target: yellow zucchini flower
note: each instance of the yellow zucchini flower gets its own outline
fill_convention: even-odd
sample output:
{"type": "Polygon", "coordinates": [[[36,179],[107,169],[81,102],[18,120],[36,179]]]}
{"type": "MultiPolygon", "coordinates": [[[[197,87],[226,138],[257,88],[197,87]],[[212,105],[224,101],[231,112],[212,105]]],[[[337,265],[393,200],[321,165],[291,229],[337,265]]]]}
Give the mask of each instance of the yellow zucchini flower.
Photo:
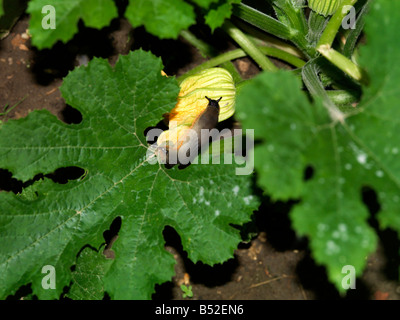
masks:
{"type": "Polygon", "coordinates": [[[175,107],[168,113],[163,115],[165,120],[168,124],[169,128],[160,135],[157,141],[157,145],[166,147],[166,149],[179,149],[186,138],[190,129],[193,128],[199,118],[205,111],[210,102],[206,97],[213,100],[217,100],[221,98],[219,102],[219,109],[218,122],[225,120],[232,116],[235,110],[235,97],[236,91],[233,78],[227,70],[222,68],[211,68],[202,71],[183,80],[180,86],[180,90],[175,107]]]}

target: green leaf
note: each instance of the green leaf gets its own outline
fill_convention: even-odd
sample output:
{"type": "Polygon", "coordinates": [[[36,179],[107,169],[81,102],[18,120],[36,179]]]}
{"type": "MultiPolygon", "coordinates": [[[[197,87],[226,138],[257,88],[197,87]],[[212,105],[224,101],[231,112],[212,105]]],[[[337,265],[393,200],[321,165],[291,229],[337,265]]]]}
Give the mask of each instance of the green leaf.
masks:
{"type": "Polygon", "coordinates": [[[284,39],[290,39],[291,35],[289,27],[272,17],[252,7],[242,3],[238,5],[233,7],[233,14],[237,17],[260,29],[277,37],[284,39]]]}
{"type": "Polygon", "coordinates": [[[113,68],[103,59],[94,59],[87,66],[75,69],[64,80],[61,91],[67,103],[81,112],[83,120],[80,124],[67,125],[46,111],[36,111],[21,119],[8,121],[0,126],[0,168],[9,170],[17,180],[27,181],[40,173],[49,174],[62,167],[76,166],[85,169],[83,177],[60,185],[47,178],[32,185],[35,197],[31,193],[22,197],[9,192],[0,192],[0,294],[1,299],[13,293],[22,285],[32,282],[32,291],[41,299],[57,298],[72,279],[70,268],[75,262],[76,255],[87,244],[98,249],[104,241],[103,233],[116,217],[121,217],[122,225],[113,248],[115,259],[103,279],[105,288],[112,299],[148,299],[154,291],[154,285],[169,281],[173,275],[175,260],[164,248],[163,230],[167,225],[173,227],[181,237],[182,244],[190,259],[212,265],[230,259],[240,240],[239,230],[231,225],[241,225],[248,220],[259,201],[251,195],[251,177],[235,175],[235,165],[192,165],[182,170],[176,168],[168,169],[158,164],[152,165],[146,161],[148,148],[144,133],[145,129],[156,124],[175,104],[179,89],[175,78],[161,76],[162,65],[160,59],[140,50],[121,57],[113,68]],[[44,275],[40,272],[44,265],[53,265],[56,271],[56,290],[46,290],[40,285],[44,275]]]}
{"type": "Polygon", "coordinates": [[[193,0],[193,2],[197,4],[199,6],[206,9],[213,3],[215,3],[219,1],[220,0],[193,0]]]}
{"type": "Polygon", "coordinates": [[[104,288],[103,277],[108,271],[113,262],[114,261],[105,257],[102,252],[98,252],[89,247],[85,247],[79,255],[77,259],[76,269],[72,273],[72,279],[73,283],[70,290],[66,296],[75,300],[102,300],[104,297],[104,288]]]}
{"type": "Polygon", "coordinates": [[[3,1],[4,0],[0,0],[0,17],[4,14],[3,1]]]}
{"type": "Polygon", "coordinates": [[[224,23],[225,19],[230,18],[230,17],[232,13],[232,5],[236,3],[237,4],[241,2],[241,0],[228,0],[225,2],[221,2],[223,3],[214,7],[212,6],[207,14],[206,13],[205,20],[206,24],[209,25],[212,31],[219,27],[224,23]]]}
{"type": "MultiPolygon", "coordinates": [[[[196,17],[193,6],[183,0],[130,0],[126,13],[126,16],[134,27],[144,25],[148,32],[160,38],[177,38],[180,31],[186,29],[190,26],[195,23],[196,17]]],[[[193,2],[206,11],[205,16],[205,20],[212,30],[222,25],[225,19],[230,17],[232,12],[232,4],[241,2],[239,0],[194,0],[193,2]]]]}
{"type": "MultiPolygon", "coordinates": [[[[48,12],[42,13],[42,8],[50,4],[46,0],[30,0],[27,12],[31,14],[30,31],[32,35],[32,43],[40,49],[52,47],[58,40],[65,42],[71,39],[78,30],[77,23],[81,18],[86,26],[100,29],[109,25],[112,19],[118,16],[117,8],[112,0],[55,0],[50,5],[54,7],[56,15],[56,29],[44,29],[42,25],[42,21],[47,21],[48,12]]],[[[130,0],[125,13],[126,17],[134,27],[144,26],[148,32],[162,39],[167,38],[177,38],[181,30],[185,30],[196,22],[196,16],[193,5],[184,0],[130,0]]],[[[194,0],[193,2],[206,11],[205,21],[213,30],[221,26],[225,19],[230,17],[233,3],[239,3],[241,0],[194,0]]]]}
{"type": "Polygon", "coordinates": [[[377,215],[382,227],[390,227],[400,233],[399,199],[400,179],[400,163],[398,159],[400,152],[400,137],[398,133],[400,111],[398,107],[398,102],[400,95],[400,91],[397,84],[400,76],[400,68],[397,62],[400,57],[400,46],[392,45],[386,46],[397,36],[400,25],[400,2],[375,1],[371,3],[370,12],[365,16],[366,22],[365,29],[368,39],[368,45],[361,48],[360,63],[367,71],[371,80],[369,87],[364,88],[362,102],[360,106],[360,116],[352,118],[351,124],[355,134],[355,139],[363,141],[365,149],[369,158],[366,164],[367,166],[370,162],[378,164],[378,168],[375,172],[375,179],[371,180],[370,184],[374,183],[381,206],[381,212],[377,215]],[[381,179],[381,170],[384,174],[381,179]]]}
{"type": "Polygon", "coordinates": [[[311,106],[306,97],[301,91],[301,82],[289,73],[280,72],[276,74],[263,74],[253,80],[251,84],[242,89],[242,94],[238,98],[238,115],[246,128],[255,128],[256,138],[265,141],[255,149],[255,166],[259,174],[258,183],[275,199],[302,198],[301,204],[297,205],[291,214],[295,230],[299,233],[310,237],[310,244],[316,261],[327,266],[329,277],[341,291],[342,267],[349,264],[354,265],[359,275],[365,264],[365,257],[375,249],[376,237],[367,222],[368,212],[361,201],[361,192],[362,182],[354,182],[361,176],[356,176],[361,171],[355,154],[346,149],[351,145],[346,130],[338,124],[332,124],[328,113],[321,103],[311,106]],[[314,170],[313,177],[305,183],[303,178],[305,169],[310,164],[314,170]],[[286,90],[292,93],[287,95],[286,90]]]}
{"type": "Polygon", "coordinates": [[[130,0],[125,14],[133,27],[144,25],[148,32],[160,38],[177,38],[181,30],[186,28],[195,23],[195,15],[193,7],[182,0],[130,0]]]}
{"type": "Polygon", "coordinates": [[[362,201],[362,191],[365,186],[372,187],[376,191],[381,208],[378,217],[381,226],[400,231],[400,163],[398,159],[400,152],[400,137],[398,133],[400,114],[398,104],[400,93],[397,80],[400,76],[400,68],[397,62],[400,57],[400,47],[388,44],[396,38],[400,25],[400,3],[377,1],[372,4],[371,13],[366,16],[367,45],[361,50],[360,62],[368,71],[371,81],[369,86],[363,88],[363,97],[359,106],[348,113],[343,121],[333,121],[329,112],[318,97],[312,105],[301,90],[301,82],[288,72],[264,73],[252,80],[248,86],[243,87],[237,102],[238,117],[242,120],[244,127],[255,129],[255,137],[263,142],[255,149],[255,166],[258,171],[258,183],[275,199],[301,198],[300,202],[291,213],[293,226],[297,232],[310,238],[310,244],[315,260],[327,267],[328,275],[340,292],[344,292],[342,268],[346,265],[354,265],[357,275],[361,275],[368,255],[376,249],[377,235],[368,223],[369,213],[362,201]],[[313,167],[313,176],[305,182],[304,172],[307,166],[313,167]]]}
{"type": "Polygon", "coordinates": [[[55,0],[50,3],[46,0],[30,0],[27,11],[31,16],[29,29],[32,36],[32,43],[40,49],[49,48],[59,41],[66,42],[71,39],[78,30],[77,24],[81,18],[86,26],[99,29],[109,25],[112,19],[118,17],[118,12],[113,0],[55,0]],[[55,29],[44,29],[42,26],[42,21],[47,19],[48,11],[42,12],[42,8],[50,4],[55,8],[56,25],[55,29]]]}

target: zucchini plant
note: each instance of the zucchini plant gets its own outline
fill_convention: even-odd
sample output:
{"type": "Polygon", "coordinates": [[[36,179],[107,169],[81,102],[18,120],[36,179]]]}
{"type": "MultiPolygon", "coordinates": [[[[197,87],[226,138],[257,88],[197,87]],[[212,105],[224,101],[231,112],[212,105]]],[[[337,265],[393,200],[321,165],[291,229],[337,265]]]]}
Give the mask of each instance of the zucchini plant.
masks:
{"type": "MultiPolygon", "coordinates": [[[[151,53],[140,50],[121,56],[114,67],[98,58],[70,72],[63,82],[61,92],[66,102],[82,113],[82,123],[66,125],[46,111],[34,111],[25,118],[0,123],[0,168],[9,170],[17,180],[28,182],[40,173],[46,177],[25,188],[20,194],[0,192],[0,297],[12,294],[22,285],[32,283],[32,293],[41,299],[59,298],[65,286],[69,288],[67,296],[76,299],[101,299],[105,292],[113,299],[150,299],[155,285],[169,281],[174,273],[174,258],[164,250],[163,229],[171,225],[178,233],[189,259],[212,265],[230,259],[240,240],[240,226],[249,220],[259,204],[251,176],[234,174],[237,165],[227,164],[190,165],[183,170],[148,164],[146,156],[149,146],[143,132],[174,108],[182,83],[206,69],[223,67],[231,74],[236,90],[234,115],[245,129],[253,129],[257,143],[253,155],[257,185],[274,201],[298,200],[290,212],[292,226],[297,233],[308,237],[310,249],[316,262],[325,266],[330,280],[342,294],[351,287],[344,281],[349,265],[358,277],[363,273],[368,255],[377,250],[378,232],[367,222],[371,215],[362,199],[362,190],[367,187],[375,190],[380,207],[377,219],[380,227],[400,231],[400,140],[397,102],[400,96],[398,85],[400,48],[393,43],[400,25],[400,2],[384,0],[242,0],[129,0],[123,14],[134,27],[143,25],[148,32],[161,38],[184,38],[209,59],[178,78],[162,75],[163,63],[151,53]],[[209,27],[209,39],[217,30],[238,45],[237,49],[221,53],[206,40],[198,38],[188,27],[205,25],[209,27]],[[60,168],[73,166],[83,168],[84,175],[61,186],[45,176],[60,168]],[[261,70],[253,79],[243,80],[232,61],[248,55],[261,70]],[[112,248],[112,259],[105,256],[103,233],[118,216],[121,220],[121,228],[112,248]],[[50,290],[44,286],[42,268],[47,265],[54,266],[56,287],[50,290]],[[305,170],[312,167],[312,176],[304,179],[305,170]]],[[[77,32],[76,23],[80,18],[89,27],[102,28],[119,15],[114,1],[53,0],[58,20],[55,30],[44,30],[42,26],[44,0],[30,0],[28,6],[32,44],[40,49],[51,47],[57,41],[68,41],[77,32]]]]}

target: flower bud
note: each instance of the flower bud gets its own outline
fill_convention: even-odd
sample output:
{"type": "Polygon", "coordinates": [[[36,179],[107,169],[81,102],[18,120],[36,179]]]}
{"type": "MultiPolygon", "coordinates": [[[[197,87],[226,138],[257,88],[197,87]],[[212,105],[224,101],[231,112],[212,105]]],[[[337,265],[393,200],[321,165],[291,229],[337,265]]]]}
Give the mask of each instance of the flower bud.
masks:
{"type": "Polygon", "coordinates": [[[334,14],[341,4],[342,4],[343,0],[308,0],[308,4],[309,8],[310,8],[317,13],[325,16],[334,14]]]}

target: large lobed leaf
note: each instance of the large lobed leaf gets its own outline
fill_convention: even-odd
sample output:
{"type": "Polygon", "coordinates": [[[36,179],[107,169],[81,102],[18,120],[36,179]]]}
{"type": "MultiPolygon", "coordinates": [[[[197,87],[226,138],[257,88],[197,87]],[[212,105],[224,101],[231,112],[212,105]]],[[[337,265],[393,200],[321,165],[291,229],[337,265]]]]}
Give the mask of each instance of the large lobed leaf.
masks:
{"type": "Polygon", "coordinates": [[[21,119],[8,121],[0,126],[0,167],[11,171],[15,178],[26,181],[40,173],[48,174],[61,167],[75,166],[85,169],[85,175],[66,184],[58,184],[49,179],[39,181],[19,195],[0,191],[0,298],[16,291],[19,286],[32,282],[33,293],[40,298],[57,298],[72,279],[70,270],[80,249],[87,244],[98,249],[104,241],[103,233],[116,217],[121,217],[122,223],[118,239],[113,246],[116,257],[104,273],[103,283],[97,285],[106,289],[111,298],[150,298],[156,284],[170,280],[174,272],[174,257],[164,250],[163,228],[168,225],[177,231],[190,259],[212,265],[229,259],[240,240],[239,230],[231,225],[240,225],[247,221],[257,205],[257,199],[251,196],[251,182],[249,176],[235,176],[235,165],[192,165],[185,169],[166,169],[163,165],[146,163],[147,144],[144,134],[145,129],[156,124],[165,112],[171,110],[175,103],[179,88],[175,79],[161,76],[162,62],[149,53],[138,51],[121,57],[113,69],[106,60],[95,59],[86,67],[77,68],[65,78],[61,90],[67,103],[81,112],[83,119],[80,124],[65,125],[47,111],[36,111],[21,119]],[[44,265],[55,266],[57,286],[55,290],[44,290],[41,285],[42,276],[41,270],[44,265]]]}
{"type": "Polygon", "coordinates": [[[229,0],[219,5],[211,6],[208,12],[205,16],[205,20],[206,24],[210,27],[212,31],[219,27],[224,23],[225,19],[231,18],[230,17],[232,13],[232,6],[241,2],[241,0],[229,0]]]}
{"type": "Polygon", "coordinates": [[[144,25],[148,32],[161,38],[177,38],[180,31],[187,28],[191,25],[195,23],[195,17],[194,8],[183,0],[130,0],[129,4],[126,11],[126,16],[131,23],[133,27],[144,25]]]}
{"type": "Polygon", "coordinates": [[[368,224],[369,213],[362,200],[362,190],[366,185],[376,190],[380,207],[378,219],[382,227],[390,227],[400,232],[400,137],[399,133],[400,119],[398,80],[400,76],[400,67],[397,62],[400,57],[400,47],[394,44],[400,25],[400,3],[391,1],[375,1],[366,20],[367,45],[361,49],[361,63],[369,73],[371,85],[364,87],[362,101],[353,111],[346,115],[344,122],[333,121],[320,101],[311,104],[301,89],[301,82],[288,72],[264,73],[253,79],[249,85],[243,89],[237,103],[238,116],[242,121],[245,128],[255,129],[255,136],[263,142],[255,149],[255,166],[259,174],[258,183],[275,199],[301,198],[300,202],[291,213],[293,227],[300,234],[309,236],[311,248],[316,261],[326,266],[330,279],[342,293],[343,266],[353,265],[358,275],[362,273],[367,255],[375,250],[377,239],[375,232],[368,224]],[[308,180],[304,181],[304,173],[307,166],[313,167],[313,176],[308,180]]]}
{"type": "MultiPolygon", "coordinates": [[[[81,18],[86,26],[99,29],[109,25],[112,19],[118,16],[117,8],[113,0],[55,0],[50,3],[46,0],[30,0],[28,10],[31,16],[30,29],[33,44],[40,49],[52,47],[57,41],[68,42],[78,31],[78,22],[81,18]],[[45,20],[48,12],[41,9],[48,5],[52,5],[55,10],[56,29],[43,29],[42,21],[45,20]]],[[[188,28],[196,22],[195,8],[190,1],[180,0],[129,0],[125,15],[133,27],[144,26],[148,32],[160,38],[177,38],[180,31],[188,28]]],[[[240,2],[240,0],[196,0],[192,2],[199,6],[205,16],[205,21],[212,30],[222,25],[225,19],[230,17],[232,9],[232,4],[240,2]]],[[[2,9],[0,1],[0,16],[2,9]]]]}
{"type": "MultiPolygon", "coordinates": [[[[181,29],[186,29],[194,23],[196,18],[193,5],[189,5],[190,1],[178,0],[131,0],[127,9],[126,16],[134,27],[144,25],[147,31],[161,38],[177,38],[181,29]]],[[[226,18],[230,18],[232,11],[232,4],[241,2],[238,0],[194,0],[193,2],[203,9],[202,13],[204,14],[206,24],[213,30],[221,26],[226,18]]]]}
{"type": "Polygon", "coordinates": [[[54,0],[50,2],[46,0],[30,0],[27,11],[31,16],[29,28],[32,38],[32,44],[40,49],[49,48],[55,44],[59,40],[66,42],[71,39],[78,30],[78,22],[81,18],[86,26],[99,29],[109,25],[112,19],[118,17],[118,12],[113,0],[54,0]],[[55,18],[56,24],[55,29],[43,29],[42,23],[49,11],[42,12],[42,9],[48,5],[53,6],[55,11],[55,18]]]}

